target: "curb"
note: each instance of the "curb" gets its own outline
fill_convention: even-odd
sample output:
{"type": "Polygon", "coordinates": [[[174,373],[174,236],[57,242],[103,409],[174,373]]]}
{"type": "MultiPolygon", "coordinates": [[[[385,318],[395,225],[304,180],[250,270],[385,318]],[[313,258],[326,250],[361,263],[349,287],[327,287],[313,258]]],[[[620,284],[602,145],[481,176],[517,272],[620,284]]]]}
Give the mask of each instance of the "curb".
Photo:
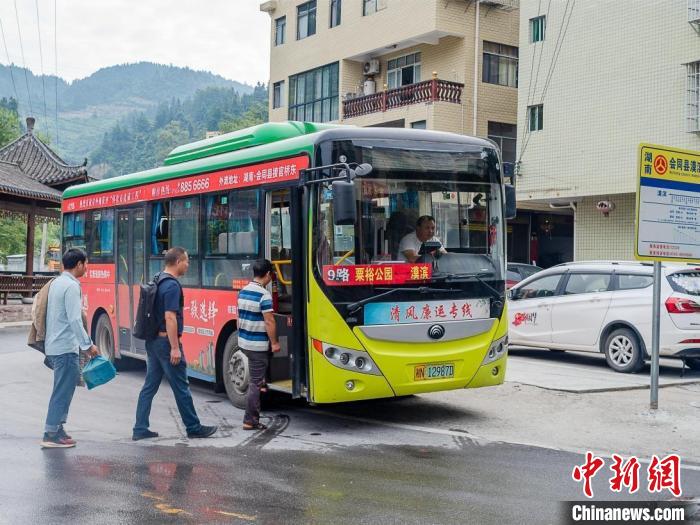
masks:
{"type": "Polygon", "coordinates": [[[32,322],[30,321],[19,321],[15,322],[12,322],[0,323],[0,329],[11,328],[22,327],[26,327],[31,326],[32,322]]]}

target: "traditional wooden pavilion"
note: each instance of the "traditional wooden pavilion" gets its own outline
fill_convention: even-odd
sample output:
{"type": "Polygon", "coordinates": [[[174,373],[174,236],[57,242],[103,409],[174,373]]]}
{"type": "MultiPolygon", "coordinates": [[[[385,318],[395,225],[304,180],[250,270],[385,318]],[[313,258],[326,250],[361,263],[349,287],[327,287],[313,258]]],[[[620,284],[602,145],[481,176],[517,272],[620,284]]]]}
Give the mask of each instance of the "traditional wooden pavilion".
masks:
{"type": "MultiPolygon", "coordinates": [[[[22,285],[26,288],[27,284],[36,281],[33,277],[34,244],[36,217],[44,217],[54,220],[60,220],[60,206],[62,192],[69,186],[90,181],[87,172],[87,159],[80,165],[69,165],[45,144],[34,135],[35,118],[29,117],[27,121],[27,133],[0,149],[0,212],[25,215],[27,223],[26,260],[25,278],[22,285]]],[[[3,285],[3,281],[11,282],[10,276],[0,276],[0,295],[8,295],[6,289],[11,285],[3,285]]]]}

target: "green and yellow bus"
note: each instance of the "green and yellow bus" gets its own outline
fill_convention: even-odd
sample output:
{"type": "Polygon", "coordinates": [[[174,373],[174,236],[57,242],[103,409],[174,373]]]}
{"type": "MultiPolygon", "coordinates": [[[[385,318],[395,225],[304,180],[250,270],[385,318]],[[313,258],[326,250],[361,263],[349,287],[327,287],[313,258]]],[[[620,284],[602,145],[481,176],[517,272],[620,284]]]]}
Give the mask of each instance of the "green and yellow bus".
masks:
{"type": "Polygon", "coordinates": [[[488,140],[428,131],[286,122],[266,124],[178,147],[155,169],[72,187],[64,192],[62,249],[78,245],[88,251],[90,265],[83,283],[83,299],[93,337],[108,358],[145,357],[145,344],[131,335],[140,285],[162,268],[165,250],[181,245],[190,253],[190,271],[182,280],[185,296],[183,347],[190,376],[212,382],[238,406],[243,406],[248,386],[247,361],[237,347],[237,292],[251,279],[251,262],[263,256],[273,261],[277,276],[273,296],[282,351],[273,356],[269,373],[269,387],[315,403],[332,403],[501,384],[504,379],[507,354],[507,326],[505,306],[505,221],[515,206],[512,187],[504,183],[498,149],[488,140]],[[435,219],[435,238],[420,242],[417,257],[406,257],[401,244],[413,236],[419,218],[427,215],[435,219]]]}

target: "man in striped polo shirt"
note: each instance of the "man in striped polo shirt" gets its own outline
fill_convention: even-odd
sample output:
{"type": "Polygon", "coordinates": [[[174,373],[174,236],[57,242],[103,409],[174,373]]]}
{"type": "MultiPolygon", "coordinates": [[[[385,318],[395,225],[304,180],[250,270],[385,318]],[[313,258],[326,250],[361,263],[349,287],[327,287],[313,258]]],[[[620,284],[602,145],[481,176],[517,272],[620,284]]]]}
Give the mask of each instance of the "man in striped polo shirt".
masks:
{"type": "Polygon", "coordinates": [[[273,315],[272,298],[266,287],[273,280],[273,269],[270,260],[263,259],[256,261],[253,265],[253,280],[238,293],[238,345],[248,359],[249,375],[249,383],[246,409],[243,426],[244,430],[263,430],[267,427],[259,422],[260,408],[260,391],[265,389],[266,372],[269,364],[270,350],[277,352],[281,349],[277,338],[275,320],[273,315]]]}

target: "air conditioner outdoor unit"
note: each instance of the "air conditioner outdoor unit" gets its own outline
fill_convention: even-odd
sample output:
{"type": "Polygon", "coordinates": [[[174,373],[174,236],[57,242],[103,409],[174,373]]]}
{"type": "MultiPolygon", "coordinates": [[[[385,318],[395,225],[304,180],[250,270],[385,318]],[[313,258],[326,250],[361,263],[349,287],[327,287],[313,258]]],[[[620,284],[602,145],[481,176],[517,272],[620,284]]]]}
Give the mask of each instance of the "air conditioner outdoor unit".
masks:
{"type": "Polygon", "coordinates": [[[380,63],[378,59],[372,59],[364,63],[363,70],[364,75],[374,75],[380,73],[380,63]]]}

